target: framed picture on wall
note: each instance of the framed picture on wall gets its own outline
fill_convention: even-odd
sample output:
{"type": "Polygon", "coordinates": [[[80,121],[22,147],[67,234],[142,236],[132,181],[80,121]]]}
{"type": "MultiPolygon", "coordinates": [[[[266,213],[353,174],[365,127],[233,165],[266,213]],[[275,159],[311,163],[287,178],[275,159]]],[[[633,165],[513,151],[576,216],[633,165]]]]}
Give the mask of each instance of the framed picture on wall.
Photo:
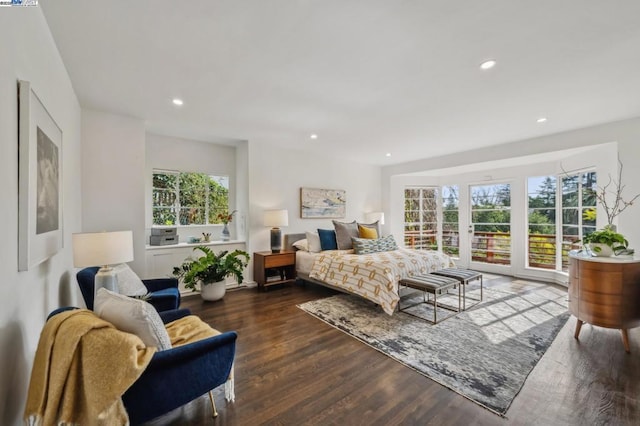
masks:
{"type": "Polygon", "coordinates": [[[346,194],[345,190],[331,189],[305,188],[301,188],[300,193],[301,218],[344,218],[346,213],[346,194]]]}
{"type": "Polygon", "coordinates": [[[56,123],[31,87],[29,81],[19,81],[19,210],[18,223],[19,237],[18,270],[25,271],[49,258],[62,248],[63,241],[62,224],[62,131],[56,123]]]}

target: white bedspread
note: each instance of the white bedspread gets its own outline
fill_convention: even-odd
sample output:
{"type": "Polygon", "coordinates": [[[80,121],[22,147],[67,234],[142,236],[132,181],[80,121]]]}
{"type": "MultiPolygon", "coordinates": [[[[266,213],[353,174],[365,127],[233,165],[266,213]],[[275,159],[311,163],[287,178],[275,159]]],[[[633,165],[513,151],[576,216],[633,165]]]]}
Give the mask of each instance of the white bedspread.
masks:
{"type": "Polygon", "coordinates": [[[348,254],[338,251],[330,251],[319,253],[316,257],[309,276],[363,297],[380,305],[387,314],[392,315],[399,300],[398,291],[398,281],[403,278],[415,275],[426,274],[436,270],[456,266],[451,258],[441,252],[398,248],[398,250],[362,255],[348,254]]]}
{"type": "Polygon", "coordinates": [[[308,274],[311,272],[313,264],[315,259],[320,253],[311,253],[307,251],[302,250],[298,250],[296,253],[296,269],[297,273],[301,273],[308,274]]]}

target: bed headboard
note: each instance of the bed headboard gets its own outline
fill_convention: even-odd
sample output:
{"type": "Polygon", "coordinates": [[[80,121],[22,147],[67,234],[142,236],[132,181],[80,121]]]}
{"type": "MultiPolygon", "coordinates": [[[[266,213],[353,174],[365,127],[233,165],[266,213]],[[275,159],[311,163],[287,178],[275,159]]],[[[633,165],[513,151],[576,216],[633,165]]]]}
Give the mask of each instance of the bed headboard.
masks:
{"type": "Polygon", "coordinates": [[[293,247],[293,243],[299,240],[307,238],[305,233],[294,233],[292,234],[285,234],[284,237],[284,247],[282,247],[286,250],[294,251],[297,250],[293,247]]]}

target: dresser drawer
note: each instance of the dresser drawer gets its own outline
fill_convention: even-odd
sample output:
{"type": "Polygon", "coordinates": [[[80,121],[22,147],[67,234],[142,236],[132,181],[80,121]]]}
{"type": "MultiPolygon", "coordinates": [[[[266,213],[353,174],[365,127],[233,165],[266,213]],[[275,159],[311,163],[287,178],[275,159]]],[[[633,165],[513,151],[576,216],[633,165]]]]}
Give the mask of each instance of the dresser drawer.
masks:
{"type": "Polygon", "coordinates": [[[295,264],[295,253],[284,253],[282,254],[274,254],[267,256],[264,260],[264,268],[271,268],[283,266],[291,265],[295,264]]]}

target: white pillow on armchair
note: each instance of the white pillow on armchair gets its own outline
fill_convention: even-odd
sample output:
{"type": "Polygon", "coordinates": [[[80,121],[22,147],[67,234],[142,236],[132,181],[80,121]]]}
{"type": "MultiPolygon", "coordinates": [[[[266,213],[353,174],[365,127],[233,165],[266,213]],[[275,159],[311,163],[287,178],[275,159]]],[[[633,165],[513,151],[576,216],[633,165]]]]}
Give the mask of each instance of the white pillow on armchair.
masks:
{"type": "Polygon", "coordinates": [[[137,335],[144,342],[146,346],[154,346],[161,350],[169,349],[172,347],[169,335],[158,313],[154,307],[148,303],[142,300],[136,299],[113,292],[100,287],[95,298],[94,312],[101,318],[111,323],[119,330],[137,335]]]}
{"type": "Polygon", "coordinates": [[[118,293],[128,296],[143,296],[148,293],[148,290],[141,280],[129,266],[128,264],[125,263],[116,265],[113,268],[117,281],[118,293]]]}

